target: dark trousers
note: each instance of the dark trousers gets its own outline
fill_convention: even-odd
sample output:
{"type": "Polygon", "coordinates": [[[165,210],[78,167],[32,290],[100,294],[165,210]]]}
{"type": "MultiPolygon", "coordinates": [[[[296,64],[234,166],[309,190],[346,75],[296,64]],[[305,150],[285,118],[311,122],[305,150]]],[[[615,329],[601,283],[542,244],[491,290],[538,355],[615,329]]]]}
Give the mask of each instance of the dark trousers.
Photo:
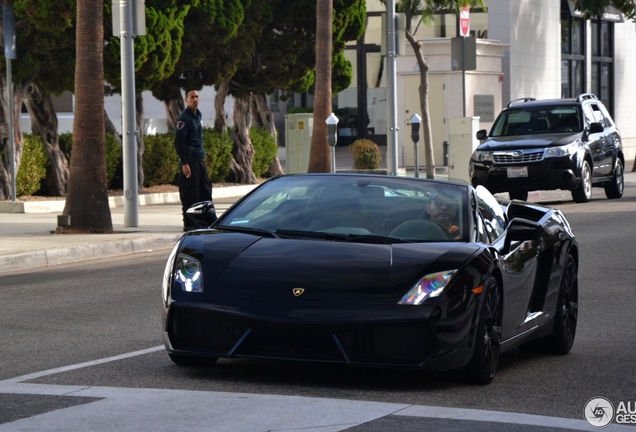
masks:
{"type": "Polygon", "coordinates": [[[191,161],[189,164],[191,171],[191,177],[187,179],[181,170],[178,181],[180,200],[182,204],[182,210],[184,227],[196,227],[200,225],[188,217],[186,213],[187,209],[196,203],[203,201],[212,201],[212,183],[209,177],[206,166],[203,160],[198,161],[191,161]]]}

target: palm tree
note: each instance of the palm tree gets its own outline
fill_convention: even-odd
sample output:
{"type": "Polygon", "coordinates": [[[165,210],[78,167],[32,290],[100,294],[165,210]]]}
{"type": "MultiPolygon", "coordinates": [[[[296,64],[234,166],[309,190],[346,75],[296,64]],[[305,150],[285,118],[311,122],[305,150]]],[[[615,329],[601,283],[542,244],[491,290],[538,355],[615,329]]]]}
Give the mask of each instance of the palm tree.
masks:
{"type": "Polygon", "coordinates": [[[71,215],[71,227],[74,231],[100,233],[108,233],[113,231],[111,215],[108,202],[108,194],[105,149],[103,41],[103,2],[99,0],[77,0],[75,88],[75,111],[73,129],[73,148],[71,157],[67,196],[63,215],[71,215]]]}
{"type": "Polygon", "coordinates": [[[332,23],[333,5],[332,0],[316,0],[316,59],[314,109],[314,119],[308,172],[331,172],[330,150],[327,140],[327,128],[326,119],[331,113],[332,85],[331,81],[332,57],[332,23]]]}

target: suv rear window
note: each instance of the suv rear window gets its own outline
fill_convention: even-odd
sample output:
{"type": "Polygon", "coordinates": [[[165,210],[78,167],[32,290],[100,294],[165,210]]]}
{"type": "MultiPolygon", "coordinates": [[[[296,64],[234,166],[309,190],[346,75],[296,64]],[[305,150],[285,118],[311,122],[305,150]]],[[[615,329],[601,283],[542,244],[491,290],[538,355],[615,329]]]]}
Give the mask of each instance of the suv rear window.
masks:
{"type": "Polygon", "coordinates": [[[495,137],[562,132],[571,132],[580,131],[582,126],[580,110],[578,106],[566,105],[567,106],[510,108],[502,112],[495,122],[491,131],[491,136],[495,137]]]}

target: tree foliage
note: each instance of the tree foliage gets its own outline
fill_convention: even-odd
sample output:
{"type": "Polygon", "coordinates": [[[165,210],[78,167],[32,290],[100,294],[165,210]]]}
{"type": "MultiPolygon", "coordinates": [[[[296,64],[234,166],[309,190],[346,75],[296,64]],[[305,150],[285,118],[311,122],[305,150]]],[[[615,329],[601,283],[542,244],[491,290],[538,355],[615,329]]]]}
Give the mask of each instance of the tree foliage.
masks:
{"type": "Polygon", "coordinates": [[[627,19],[634,19],[636,16],[636,6],[633,0],[574,0],[575,8],[581,11],[586,18],[591,18],[603,15],[604,9],[609,6],[612,6],[616,8],[624,14],[627,19]]]}

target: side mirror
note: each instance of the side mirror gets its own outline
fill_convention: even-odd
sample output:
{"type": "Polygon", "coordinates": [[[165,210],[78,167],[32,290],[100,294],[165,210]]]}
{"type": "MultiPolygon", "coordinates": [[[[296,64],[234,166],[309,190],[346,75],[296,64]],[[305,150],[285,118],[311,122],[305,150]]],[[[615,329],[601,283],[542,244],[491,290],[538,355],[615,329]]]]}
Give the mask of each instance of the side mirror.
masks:
{"type": "Polygon", "coordinates": [[[600,133],[604,131],[604,127],[601,123],[595,122],[590,124],[589,131],[587,131],[591,134],[596,133],[600,133]]]}
{"type": "Polygon", "coordinates": [[[208,226],[215,222],[218,218],[216,214],[215,207],[211,201],[205,201],[203,202],[196,203],[187,209],[186,213],[189,217],[197,222],[204,224],[208,226]]]}
{"type": "Polygon", "coordinates": [[[508,226],[505,240],[503,253],[506,254],[510,252],[512,241],[529,241],[533,240],[537,241],[540,240],[544,233],[544,227],[533,221],[518,217],[511,220],[508,226]]]}
{"type": "Polygon", "coordinates": [[[481,141],[484,141],[487,137],[487,130],[483,129],[476,132],[476,138],[481,141]]]}

